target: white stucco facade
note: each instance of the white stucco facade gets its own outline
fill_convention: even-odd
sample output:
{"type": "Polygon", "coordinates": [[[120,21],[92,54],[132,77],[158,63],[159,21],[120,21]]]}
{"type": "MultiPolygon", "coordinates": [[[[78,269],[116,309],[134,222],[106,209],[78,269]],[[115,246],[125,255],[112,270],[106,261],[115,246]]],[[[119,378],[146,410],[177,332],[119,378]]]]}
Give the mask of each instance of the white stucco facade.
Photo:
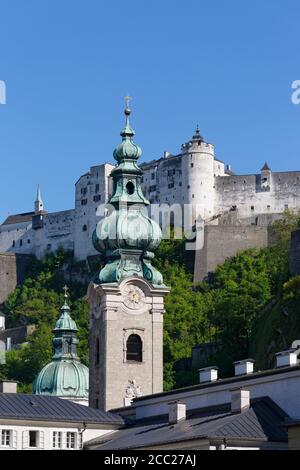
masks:
{"type": "Polygon", "coordinates": [[[45,421],[36,421],[8,420],[0,419],[0,450],[81,450],[84,443],[90,440],[115,431],[107,426],[95,425],[89,425],[85,430],[81,423],[75,424],[66,422],[62,423],[45,421]]]}

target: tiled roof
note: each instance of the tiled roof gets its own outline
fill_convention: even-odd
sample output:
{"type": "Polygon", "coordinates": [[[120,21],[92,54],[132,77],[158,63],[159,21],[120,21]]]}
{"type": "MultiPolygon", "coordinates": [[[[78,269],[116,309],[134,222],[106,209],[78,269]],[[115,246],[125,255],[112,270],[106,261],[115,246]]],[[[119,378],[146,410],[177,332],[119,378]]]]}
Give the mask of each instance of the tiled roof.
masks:
{"type": "Polygon", "coordinates": [[[32,217],[34,214],[34,212],[30,212],[26,213],[18,214],[8,216],[2,224],[3,225],[7,225],[31,221],[32,217]]]}
{"type": "Polygon", "coordinates": [[[281,425],[287,417],[286,413],[269,398],[252,400],[249,410],[239,413],[232,413],[229,404],[195,411],[187,415],[187,419],[174,425],[169,425],[167,416],[161,417],[155,420],[142,420],[128,428],[89,442],[85,446],[99,450],[136,449],[200,439],[206,439],[247,440],[263,442],[287,442],[287,434],[281,425]]]}
{"type": "Polygon", "coordinates": [[[34,420],[69,422],[81,422],[101,424],[124,425],[124,420],[119,415],[94,409],[63,399],[57,397],[36,395],[7,393],[0,393],[0,419],[11,419],[34,420]]]}

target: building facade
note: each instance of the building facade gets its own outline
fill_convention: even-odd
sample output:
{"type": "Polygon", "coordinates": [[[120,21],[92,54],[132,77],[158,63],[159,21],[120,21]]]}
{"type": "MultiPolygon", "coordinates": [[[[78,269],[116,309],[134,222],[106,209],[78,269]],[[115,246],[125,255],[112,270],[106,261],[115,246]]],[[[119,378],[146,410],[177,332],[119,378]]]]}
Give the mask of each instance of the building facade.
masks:
{"type": "Polygon", "coordinates": [[[76,403],[53,396],[22,394],[16,393],[16,383],[0,382],[0,450],[81,450],[85,442],[97,437],[112,433],[124,426],[124,421],[120,416],[89,408],[76,403]]]}

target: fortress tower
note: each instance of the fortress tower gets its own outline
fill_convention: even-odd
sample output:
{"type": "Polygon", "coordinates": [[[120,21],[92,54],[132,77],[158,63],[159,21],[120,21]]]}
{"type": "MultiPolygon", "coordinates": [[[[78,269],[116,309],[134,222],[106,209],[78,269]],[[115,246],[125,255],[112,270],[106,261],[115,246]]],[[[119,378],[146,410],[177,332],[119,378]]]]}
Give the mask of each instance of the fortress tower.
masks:
{"type": "Polygon", "coordinates": [[[109,202],[114,210],[99,222],[93,237],[94,247],[104,256],[105,265],[91,282],[88,291],[90,310],[90,406],[106,410],[129,405],[134,397],[156,393],[163,391],[163,327],[164,297],[169,291],[163,284],[162,275],[150,264],[153,257],[151,250],[159,245],[161,238],[161,231],[158,225],[147,216],[147,207],[149,203],[145,198],[140,187],[142,172],[136,163],[141,154],[141,150],[133,141],[134,132],[129,124],[130,108],[125,108],[126,126],[121,133],[122,141],[113,152],[118,164],[111,174],[113,181],[113,192],[109,202]]]}
{"type": "Polygon", "coordinates": [[[193,205],[193,222],[200,216],[204,219],[212,217],[214,213],[214,186],[215,168],[214,147],[212,144],[206,143],[201,135],[198,126],[191,140],[187,143],[182,145],[182,171],[183,179],[182,183],[183,187],[183,203],[193,205]]]}

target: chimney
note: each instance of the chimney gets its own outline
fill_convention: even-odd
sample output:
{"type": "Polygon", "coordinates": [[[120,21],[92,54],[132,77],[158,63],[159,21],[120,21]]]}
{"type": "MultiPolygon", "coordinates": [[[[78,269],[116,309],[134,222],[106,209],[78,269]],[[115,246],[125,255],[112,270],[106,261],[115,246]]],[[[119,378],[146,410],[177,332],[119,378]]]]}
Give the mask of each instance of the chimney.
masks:
{"type": "Polygon", "coordinates": [[[252,359],[247,359],[245,360],[234,362],[235,372],[235,376],[238,376],[252,374],[254,371],[254,365],[255,361],[252,359]]]}
{"type": "Polygon", "coordinates": [[[0,393],[17,393],[17,382],[6,380],[1,380],[0,383],[0,393]]]}
{"type": "Polygon", "coordinates": [[[169,424],[176,424],[180,421],[182,421],[186,419],[186,405],[178,401],[174,401],[169,403],[169,424]]]}
{"type": "Polygon", "coordinates": [[[294,349],[293,349],[285,351],[281,352],[280,352],[275,355],[276,359],[276,366],[277,368],[286,367],[291,367],[297,365],[298,363],[297,355],[294,349]]]}
{"type": "Polygon", "coordinates": [[[231,390],[231,412],[234,413],[240,413],[244,411],[247,411],[250,407],[250,391],[241,389],[235,389],[231,390]]]}
{"type": "Polygon", "coordinates": [[[171,153],[167,151],[164,151],[163,159],[164,158],[165,159],[170,157],[171,155],[171,153]]]}
{"type": "Polygon", "coordinates": [[[218,380],[218,374],[219,368],[214,366],[213,367],[209,367],[205,368],[199,370],[199,377],[200,383],[205,383],[214,382],[218,380]]]}

